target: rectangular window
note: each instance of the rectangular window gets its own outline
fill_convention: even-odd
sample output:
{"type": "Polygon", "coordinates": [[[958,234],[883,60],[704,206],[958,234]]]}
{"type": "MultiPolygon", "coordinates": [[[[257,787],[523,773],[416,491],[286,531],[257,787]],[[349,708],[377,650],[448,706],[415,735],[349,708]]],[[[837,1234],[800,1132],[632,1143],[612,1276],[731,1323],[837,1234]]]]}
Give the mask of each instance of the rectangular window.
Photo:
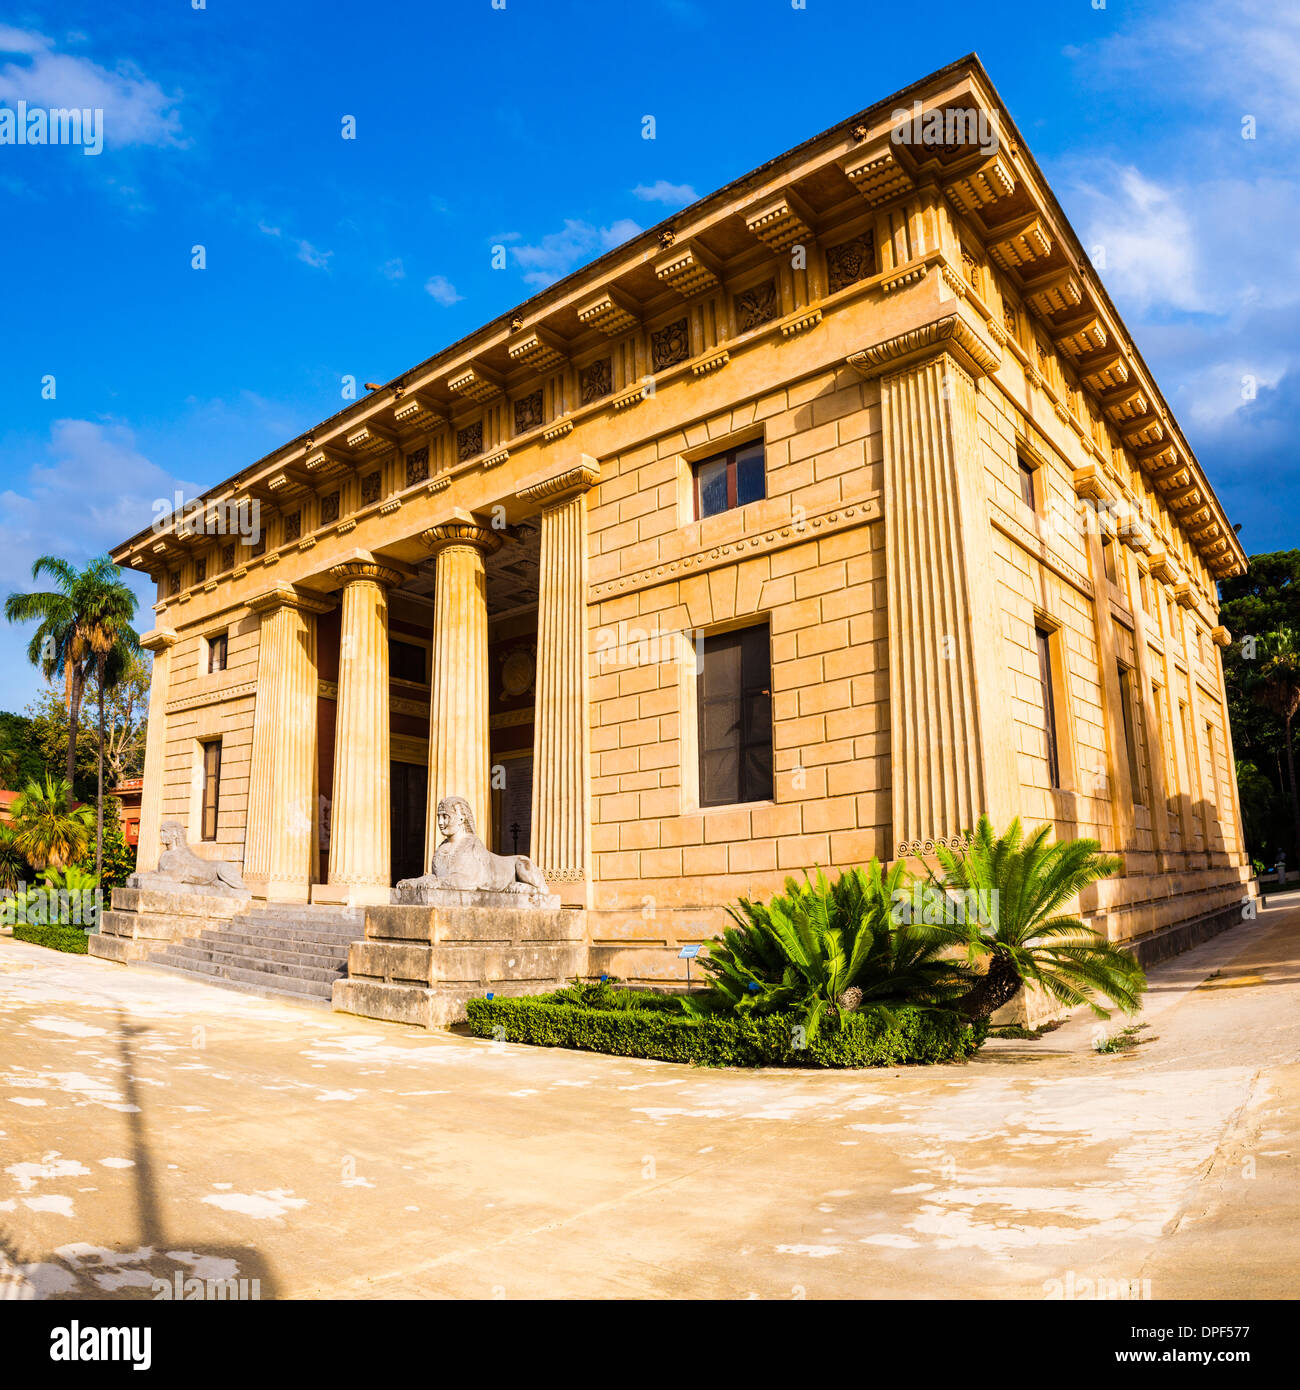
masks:
{"type": "Polygon", "coordinates": [[[202,827],[201,838],[206,841],[216,840],[219,809],[220,777],[222,748],[221,739],[203,743],[202,827]]]}
{"type": "Polygon", "coordinates": [[[217,634],[213,634],[207,639],[208,657],[208,673],[212,674],[225,670],[227,665],[228,643],[228,632],[224,632],[217,634]]]}
{"type": "Polygon", "coordinates": [[[697,520],[765,499],[765,447],[761,438],[693,464],[693,472],[697,520]]]}
{"type": "Polygon", "coordinates": [[[426,665],[426,650],[423,646],[390,638],[389,645],[390,678],[420,684],[427,684],[426,665]]]}
{"type": "Polygon", "coordinates": [[[703,638],[697,686],[699,726],[700,802],[703,807],[772,799],[773,791],[771,668],[769,628],[766,624],[703,638]]]}
{"type": "Polygon", "coordinates": [[[1119,580],[1115,551],[1115,541],[1109,537],[1102,537],[1103,568],[1106,578],[1113,584],[1118,584],[1119,580]]]}
{"type": "Polygon", "coordinates": [[[1051,633],[1036,626],[1035,631],[1044,713],[1044,728],[1049,779],[1049,786],[1056,789],[1061,787],[1060,759],[1057,720],[1054,696],[1051,633]]]}
{"type": "Polygon", "coordinates": [[[1118,662],[1120,703],[1130,778],[1132,798],[1135,804],[1143,804],[1144,800],[1142,777],[1138,754],[1136,719],[1133,697],[1132,670],[1122,662],[1118,662]]]}
{"type": "Polygon", "coordinates": [[[1022,454],[1017,456],[1021,499],[1030,510],[1036,512],[1038,508],[1035,473],[1035,469],[1022,454]]]}

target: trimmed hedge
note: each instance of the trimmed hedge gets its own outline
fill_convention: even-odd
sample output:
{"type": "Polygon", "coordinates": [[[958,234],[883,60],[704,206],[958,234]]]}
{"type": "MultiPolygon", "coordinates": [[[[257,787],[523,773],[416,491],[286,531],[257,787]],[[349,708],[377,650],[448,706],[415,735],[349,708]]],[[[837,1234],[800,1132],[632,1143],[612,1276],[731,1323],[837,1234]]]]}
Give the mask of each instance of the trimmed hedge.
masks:
{"type": "Polygon", "coordinates": [[[824,1021],[816,1039],[796,1049],[796,1019],[778,1015],[738,1019],[723,1017],[692,1018],[658,1009],[591,1009],[542,995],[468,1000],[467,1009],[470,1031],[479,1036],[508,1041],[710,1066],[784,1066],[853,1068],[953,1061],[971,1056],[985,1040],[987,1024],[972,1025],[949,1011],[909,1006],[848,1016],[841,1031],[837,1021],[824,1021]]]}
{"type": "Polygon", "coordinates": [[[15,924],[13,928],[14,939],[50,948],[61,952],[84,954],[88,952],[88,934],[80,928],[71,926],[15,924]]]}

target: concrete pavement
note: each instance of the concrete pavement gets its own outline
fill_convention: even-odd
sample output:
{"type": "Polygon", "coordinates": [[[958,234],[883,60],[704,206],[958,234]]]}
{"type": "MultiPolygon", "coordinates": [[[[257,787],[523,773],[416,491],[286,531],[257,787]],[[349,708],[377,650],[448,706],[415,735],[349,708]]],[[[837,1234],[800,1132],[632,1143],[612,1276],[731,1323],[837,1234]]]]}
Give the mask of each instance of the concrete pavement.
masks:
{"type": "Polygon", "coordinates": [[[346,1017],[0,939],[0,1280],[14,1297],[152,1297],[155,1278],[258,1279],[261,1297],[1048,1297],[1149,1290],[1151,1297],[1293,1297],[1300,1267],[1296,1100],[1300,1097],[1300,906],[1281,905],[1154,971],[1138,1046],[1108,1056],[1092,1049],[1096,1022],[1085,1014],[1035,1042],[992,1041],[970,1065],[847,1073],[727,1072],[506,1045],[346,1017]]]}

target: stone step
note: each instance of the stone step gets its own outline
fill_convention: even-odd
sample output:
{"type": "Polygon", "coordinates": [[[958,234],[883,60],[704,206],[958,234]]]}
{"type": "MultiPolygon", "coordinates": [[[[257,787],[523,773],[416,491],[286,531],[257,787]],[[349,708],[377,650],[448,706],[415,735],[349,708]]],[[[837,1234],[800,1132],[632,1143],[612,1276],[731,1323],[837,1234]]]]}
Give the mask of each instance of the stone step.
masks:
{"type": "Polygon", "coordinates": [[[203,973],[230,974],[231,979],[248,976],[268,976],[283,977],[329,985],[343,974],[344,966],[320,967],[239,955],[207,946],[186,943],[169,945],[165,950],[152,954],[151,960],[164,964],[171,964],[198,969],[203,973]]]}
{"type": "Polygon", "coordinates": [[[289,904],[281,906],[261,906],[248,908],[238,914],[237,920],[276,923],[288,922],[314,925],[364,928],[365,915],[363,910],[354,908],[315,906],[289,904]]]}
{"type": "Polygon", "coordinates": [[[332,987],[280,977],[260,977],[254,981],[237,980],[172,965],[150,957],[145,963],[149,968],[170,975],[264,998],[289,1002],[327,1009],[331,1007],[332,987]]]}
{"type": "Polygon", "coordinates": [[[314,947],[310,949],[282,946],[271,947],[264,942],[222,934],[206,932],[184,944],[209,948],[256,962],[263,959],[324,968],[343,968],[348,958],[348,949],[328,950],[314,947]]]}
{"type": "Polygon", "coordinates": [[[296,950],[326,954],[345,954],[351,944],[365,938],[346,934],[263,933],[254,928],[238,929],[216,928],[206,930],[193,939],[226,940],[254,946],[262,946],[269,950],[296,950]]]}

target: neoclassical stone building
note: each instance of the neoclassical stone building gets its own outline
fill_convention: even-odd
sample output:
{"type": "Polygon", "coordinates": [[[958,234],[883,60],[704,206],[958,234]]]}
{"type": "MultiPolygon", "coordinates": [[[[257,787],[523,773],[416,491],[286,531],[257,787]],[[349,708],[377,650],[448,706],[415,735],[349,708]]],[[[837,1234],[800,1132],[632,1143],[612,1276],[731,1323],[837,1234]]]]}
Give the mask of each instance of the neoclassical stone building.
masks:
{"type": "Polygon", "coordinates": [[[422,872],[433,841],[430,807],[447,792],[466,795],[492,848],[531,854],[568,904],[585,909],[593,966],[631,977],[680,972],[676,947],[716,931],[724,902],[769,892],[790,872],[919,854],[970,829],[981,812],[1095,837],[1124,856],[1125,874],[1099,887],[1090,914],[1110,936],[1172,950],[1232,918],[1247,879],[1223,689],[1216,580],[1245,566],[1240,544],[1149,371],[980,64],[972,56],[847,120],[637,237],[213,487],[202,498],[210,529],[147,528],[113,553],[158,581],[140,858],[148,868],[162,819],[181,819],[199,852],[237,861],[259,897],[321,903],[385,901],[396,878],[422,872]],[[249,541],[214,529],[233,504],[257,504],[261,525],[249,541]]]}

